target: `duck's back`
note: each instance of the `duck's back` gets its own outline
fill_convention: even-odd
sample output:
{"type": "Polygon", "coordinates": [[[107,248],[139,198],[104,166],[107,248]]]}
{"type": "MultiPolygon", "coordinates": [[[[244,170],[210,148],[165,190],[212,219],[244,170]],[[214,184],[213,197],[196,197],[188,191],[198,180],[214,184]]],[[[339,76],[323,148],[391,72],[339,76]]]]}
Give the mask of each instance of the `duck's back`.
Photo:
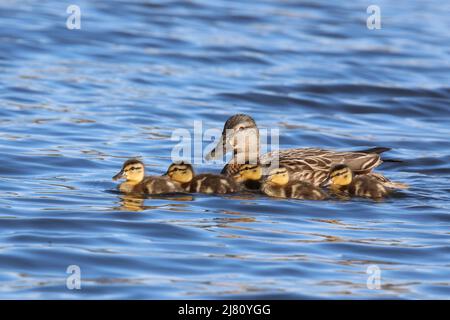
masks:
{"type": "Polygon", "coordinates": [[[288,183],[291,198],[299,199],[312,200],[322,200],[327,198],[328,196],[323,190],[308,182],[299,181],[299,182],[288,183]]]}
{"type": "Polygon", "coordinates": [[[238,191],[238,187],[232,178],[222,175],[205,174],[201,174],[194,177],[190,184],[189,191],[192,192],[214,194],[220,194],[233,193],[238,191]]]}
{"type": "Polygon", "coordinates": [[[348,190],[351,195],[376,199],[385,197],[388,193],[388,191],[384,184],[374,177],[369,175],[361,175],[355,177],[350,185],[349,184],[348,190]]]}
{"type": "Polygon", "coordinates": [[[322,200],[328,197],[326,193],[319,188],[308,182],[300,181],[294,181],[282,186],[266,184],[263,185],[261,191],[265,194],[272,197],[287,198],[299,199],[308,200],[322,200]]]}
{"type": "Polygon", "coordinates": [[[345,163],[356,174],[362,174],[370,172],[382,162],[380,155],[376,153],[354,152],[343,152],[320,149],[312,148],[303,148],[301,149],[292,149],[282,150],[278,152],[273,152],[266,154],[261,157],[261,163],[272,163],[278,159],[280,165],[288,169],[291,179],[299,181],[306,181],[318,186],[327,179],[329,171],[333,165],[340,163],[345,163]]]}
{"type": "Polygon", "coordinates": [[[409,185],[401,182],[392,181],[386,177],[379,173],[371,172],[366,175],[375,178],[378,182],[382,183],[385,188],[392,189],[408,189],[409,187],[409,185]]]}
{"type": "MultiPolygon", "coordinates": [[[[382,163],[380,153],[389,150],[388,148],[375,148],[358,152],[344,152],[313,148],[295,148],[276,151],[267,153],[261,156],[259,160],[266,175],[269,170],[269,166],[274,165],[278,162],[279,166],[284,167],[289,171],[289,175],[292,180],[299,181],[306,181],[318,186],[327,179],[329,171],[333,165],[341,163],[346,163],[355,174],[363,174],[371,172],[373,169],[382,163]]],[[[223,168],[222,173],[231,176],[238,172],[241,165],[234,163],[233,159],[223,168]]]]}

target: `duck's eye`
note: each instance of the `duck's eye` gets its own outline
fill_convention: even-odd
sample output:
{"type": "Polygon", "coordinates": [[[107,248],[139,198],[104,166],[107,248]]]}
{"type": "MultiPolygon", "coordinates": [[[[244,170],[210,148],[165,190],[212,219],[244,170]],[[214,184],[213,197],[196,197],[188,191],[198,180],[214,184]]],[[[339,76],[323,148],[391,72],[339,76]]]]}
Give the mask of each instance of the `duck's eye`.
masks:
{"type": "Polygon", "coordinates": [[[238,130],[240,131],[244,130],[244,127],[239,127],[238,130]]]}

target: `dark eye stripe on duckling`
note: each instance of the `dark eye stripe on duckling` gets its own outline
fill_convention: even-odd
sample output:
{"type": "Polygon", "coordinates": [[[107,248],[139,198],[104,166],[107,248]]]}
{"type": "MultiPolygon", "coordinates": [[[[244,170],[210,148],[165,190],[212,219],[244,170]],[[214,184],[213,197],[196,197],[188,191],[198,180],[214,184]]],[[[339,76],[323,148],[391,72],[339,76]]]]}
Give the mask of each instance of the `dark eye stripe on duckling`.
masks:
{"type": "Polygon", "coordinates": [[[125,168],[124,172],[127,172],[131,170],[131,171],[138,170],[142,170],[142,167],[131,167],[126,169],[125,168]]]}

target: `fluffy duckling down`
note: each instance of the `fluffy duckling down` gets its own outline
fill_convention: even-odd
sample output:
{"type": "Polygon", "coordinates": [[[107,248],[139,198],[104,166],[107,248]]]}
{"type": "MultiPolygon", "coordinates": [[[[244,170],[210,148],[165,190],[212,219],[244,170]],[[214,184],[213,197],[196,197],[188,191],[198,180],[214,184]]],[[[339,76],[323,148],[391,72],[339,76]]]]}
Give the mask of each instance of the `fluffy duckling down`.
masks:
{"type": "Polygon", "coordinates": [[[375,176],[370,174],[362,175],[355,175],[347,165],[343,164],[339,164],[334,166],[330,169],[329,178],[324,184],[329,186],[330,190],[335,193],[346,193],[352,196],[364,197],[368,198],[377,199],[383,198],[389,194],[390,188],[387,187],[387,183],[384,183],[375,176]]]}
{"type": "Polygon", "coordinates": [[[322,200],[327,198],[328,196],[323,190],[309,182],[303,181],[291,181],[288,170],[282,167],[281,168],[273,169],[262,184],[261,191],[265,194],[271,197],[286,198],[309,200],[322,200]]]}

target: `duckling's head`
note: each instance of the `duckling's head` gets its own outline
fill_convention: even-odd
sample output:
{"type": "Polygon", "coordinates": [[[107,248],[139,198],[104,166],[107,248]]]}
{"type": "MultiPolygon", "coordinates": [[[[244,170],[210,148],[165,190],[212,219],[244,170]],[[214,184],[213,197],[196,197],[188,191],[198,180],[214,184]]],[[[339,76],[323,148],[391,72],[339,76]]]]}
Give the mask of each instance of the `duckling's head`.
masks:
{"type": "Polygon", "coordinates": [[[165,175],[169,176],[170,179],[180,183],[190,183],[194,176],[194,173],[192,165],[184,163],[185,162],[181,162],[179,163],[172,163],[169,167],[165,175]]]}
{"type": "Polygon", "coordinates": [[[338,186],[345,186],[349,185],[352,181],[353,177],[353,173],[352,171],[347,165],[343,164],[339,164],[334,166],[330,169],[330,171],[329,176],[327,180],[327,185],[338,186]]]}
{"type": "Polygon", "coordinates": [[[282,186],[286,185],[289,181],[289,174],[286,168],[278,168],[271,171],[270,170],[268,177],[267,176],[266,182],[273,185],[282,186]]]}
{"type": "Polygon", "coordinates": [[[239,168],[239,172],[233,177],[236,182],[243,182],[251,180],[252,181],[256,181],[261,179],[262,175],[262,169],[260,165],[256,164],[244,164],[239,168]]]}
{"type": "Polygon", "coordinates": [[[141,161],[137,159],[130,159],[125,162],[122,167],[121,171],[115,175],[112,179],[115,180],[121,179],[123,178],[127,180],[127,182],[131,182],[137,184],[141,182],[144,178],[145,174],[145,170],[144,163],[141,161]]]}
{"type": "Polygon", "coordinates": [[[244,114],[236,114],[228,119],[225,124],[223,129],[221,138],[214,149],[210,151],[206,158],[207,160],[214,159],[220,159],[227,153],[232,151],[236,154],[244,154],[256,159],[259,153],[259,131],[253,118],[244,114]]]}

